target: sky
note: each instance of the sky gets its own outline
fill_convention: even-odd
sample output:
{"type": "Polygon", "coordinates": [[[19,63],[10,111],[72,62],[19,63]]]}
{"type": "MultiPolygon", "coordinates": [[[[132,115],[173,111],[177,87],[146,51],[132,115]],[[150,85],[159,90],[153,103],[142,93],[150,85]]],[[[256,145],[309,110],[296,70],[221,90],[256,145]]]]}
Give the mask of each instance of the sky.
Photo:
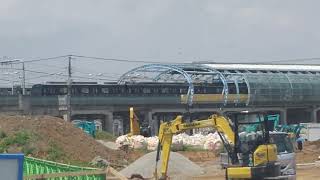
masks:
{"type": "MultiPolygon", "coordinates": [[[[27,0],[1,0],[0,13],[0,57],[18,58],[26,60],[58,56],[70,54],[120,59],[182,63],[196,61],[227,62],[268,62],[286,59],[307,58],[320,57],[319,47],[320,39],[320,25],[318,17],[320,17],[320,1],[314,0],[301,1],[289,0],[266,0],[262,1],[242,0],[219,1],[213,0],[85,0],[27,0]]],[[[143,64],[140,63],[125,63],[101,61],[77,58],[73,60],[74,72],[80,71],[85,75],[93,76],[99,72],[115,78],[128,70],[143,64]]],[[[65,73],[67,62],[65,57],[56,60],[27,64],[26,69],[56,73],[65,73]]],[[[35,78],[42,74],[28,73],[27,78],[33,78],[32,83],[40,79],[35,78]]],[[[0,78],[5,76],[0,73],[0,78]]],[[[298,63],[310,63],[302,61],[298,63]]]]}

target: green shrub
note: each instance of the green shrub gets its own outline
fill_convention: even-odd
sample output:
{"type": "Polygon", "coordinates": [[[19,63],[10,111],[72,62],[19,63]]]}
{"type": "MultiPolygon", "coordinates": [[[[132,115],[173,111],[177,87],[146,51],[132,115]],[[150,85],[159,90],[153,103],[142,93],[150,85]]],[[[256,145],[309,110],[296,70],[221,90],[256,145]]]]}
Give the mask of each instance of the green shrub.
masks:
{"type": "Polygon", "coordinates": [[[197,146],[185,145],[184,145],[183,146],[183,150],[181,151],[208,151],[202,148],[204,147],[197,146]]]}
{"type": "Polygon", "coordinates": [[[49,142],[49,146],[48,155],[48,160],[55,161],[60,160],[64,157],[64,153],[62,149],[55,143],[51,142],[49,142]]]}
{"type": "MultiPolygon", "coordinates": [[[[7,151],[10,146],[17,145],[15,146],[20,147],[22,146],[22,149],[28,149],[27,147],[23,147],[25,146],[29,143],[30,143],[32,136],[33,136],[32,133],[25,131],[18,131],[17,133],[11,136],[2,136],[0,144],[0,152],[4,152],[7,151]]],[[[29,150],[25,152],[29,152],[32,150],[29,150]]]]}
{"type": "Polygon", "coordinates": [[[30,145],[26,145],[22,147],[22,152],[26,155],[34,154],[32,153],[34,152],[36,148],[34,147],[28,146],[30,145]]]}
{"type": "Polygon", "coordinates": [[[22,131],[18,132],[15,136],[14,141],[13,139],[14,143],[14,144],[21,145],[26,145],[29,141],[31,138],[32,134],[28,132],[24,131],[22,131]]]}
{"type": "Polygon", "coordinates": [[[6,134],[4,131],[0,131],[0,139],[2,139],[8,136],[6,134]]]}

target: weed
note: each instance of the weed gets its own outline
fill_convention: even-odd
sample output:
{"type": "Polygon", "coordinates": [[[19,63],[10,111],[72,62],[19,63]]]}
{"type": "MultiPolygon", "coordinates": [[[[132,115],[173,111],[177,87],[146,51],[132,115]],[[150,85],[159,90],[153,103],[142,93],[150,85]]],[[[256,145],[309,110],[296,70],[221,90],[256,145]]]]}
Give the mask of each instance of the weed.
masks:
{"type": "Polygon", "coordinates": [[[55,143],[53,142],[49,142],[49,146],[48,155],[48,160],[55,161],[62,159],[64,157],[64,153],[62,149],[55,143]]]}
{"type": "MultiPolygon", "coordinates": [[[[11,136],[5,136],[5,137],[1,139],[0,146],[0,152],[5,152],[10,148],[8,147],[16,145],[14,146],[21,147],[22,145],[22,149],[26,149],[27,148],[23,146],[25,146],[30,142],[33,135],[32,134],[32,133],[25,131],[18,131],[17,133],[11,136]]],[[[31,149],[26,152],[29,152],[30,154],[31,151],[31,149]]]]}
{"type": "Polygon", "coordinates": [[[116,137],[112,135],[112,134],[105,131],[97,131],[96,133],[96,137],[94,138],[98,139],[111,141],[115,141],[116,139],[116,137]]]}
{"type": "Polygon", "coordinates": [[[0,131],[0,139],[2,139],[8,136],[6,134],[4,131],[0,131]]]}
{"type": "Polygon", "coordinates": [[[190,151],[194,152],[195,150],[195,152],[202,151],[208,151],[206,150],[201,147],[194,146],[188,145],[183,145],[183,147],[182,151],[190,151]]]}
{"type": "Polygon", "coordinates": [[[29,141],[31,138],[32,134],[26,131],[22,131],[18,132],[15,136],[14,140],[14,144],[21,145],[26,145],[29,141]]]}
{"type": "Polygon", "coordinates": [[[34,147],[32,147],[28,145],[22,147],[22,152],[26,155],[34,154],[32,153],[34,152],[36,148],[34,147]]]}

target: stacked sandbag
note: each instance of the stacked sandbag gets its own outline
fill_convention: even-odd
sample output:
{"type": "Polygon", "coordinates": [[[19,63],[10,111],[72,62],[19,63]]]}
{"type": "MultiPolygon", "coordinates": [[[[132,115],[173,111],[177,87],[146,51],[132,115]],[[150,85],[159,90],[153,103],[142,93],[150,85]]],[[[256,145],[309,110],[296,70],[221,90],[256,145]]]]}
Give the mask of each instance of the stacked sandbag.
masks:
{"type": "MultiPolygon", "coordinates": [[[[201,134],[187,135],[186,133],[182,133],[177,135],[174,135],[172,141],[172,150],[174,151],[183,150],[184,146],[190,146],[202,149],[210,150],[215,151],[219,150],[222,146],[223,145],[221,140],[217,132],[213,133],[210,133],[206,135],[201,134]]],[[[159,142],[158,137],[154,136],[155,137],[144,137],[140,135],[131,136],[123,135],[124,136],[119,136],[116,141],[116,145],[120,146],[124,144],[129,144],[130,147],[134,149],[138,149],[145,148],[146,146],[147,149],[152,151],[157,149],[158,143],[159,142]]]]}
{"type": "Polygon", "coordinates": [[[147,150],[153,151],[157,149],[158,144],[159,140],[157,136],[153,136],[155,137],[150,137],[146,138],[147,148],[147,150]]]}
{"type": "Polygon", "coordinates": [[[119,147],[123,145],[127,145],[128,143],[129,147],[130,147],[134,149],[140,149],[146,146],[147,143],[145,137],[144,137],[140,135],[131,136],[125,135],[121,135],[123,136],[119,136],[116,140],[116,143],[119,147]]]}
{"type": "Polygon", "coordinates": [[[136,136],[131,136],[132,144],[131,142],[132,146],[130,146],[134,149],[141,149],[145,147],[146,145],[146,140],[144,136],[138,135],[136,136]]]}
{"type": "Polygon", "coordinates": [[[221,148],[222,144],[222,142],[219,135],[217,134],[219,133],[211,133],[206,136],[206,140],[203,146],[204,149],[215,151],[221,148]]]}
{"type": "Polygon", "coordinates": [[[121,135],[123,136],[119,136],[116,140],[115,142],[117,145],[119,147],[123,145],[127,144],[131,145],[131,139],[130,141],[129,136],[125,135],[121,135]]]}

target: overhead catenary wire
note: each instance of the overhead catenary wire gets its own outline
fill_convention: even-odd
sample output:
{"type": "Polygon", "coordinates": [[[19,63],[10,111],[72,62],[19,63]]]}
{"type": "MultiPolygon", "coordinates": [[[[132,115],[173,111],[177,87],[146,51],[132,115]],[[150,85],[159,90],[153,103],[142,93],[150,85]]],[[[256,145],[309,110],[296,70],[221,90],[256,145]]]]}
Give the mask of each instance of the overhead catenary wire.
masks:
{"type": "MultiPolygon", "coordinates": [[[[51,57],[45,58],[33,59],[27,60],[29,59],[22,61],[25,63],[30,63],[34,62],[45,61],[70,57],[74,57],[86,59],[92,59],[106,61],[124,62],[127,63],[150,63],[169,64],[182,64],[175,61],[177,61],[176,59],[173,61],[168,61],[156,60],[158,61],[150,60],[151,61],[141,60],[124,59],[118,58],[108,58],[102,57],[88,56],[82,55],[71,54],[67,55],[64,55],[51,57]]],[[[254,61],[250,61],[247,59],[243,61],[242,61],[238,59],[236,60],[237,62],[246,63],[267,63],[286,62],[290,62],[309,61],[313,61],[320,60],[320,57],[312,57],[310,58],[300,58],[286,59],[272,60],[268,60],[260,61],[256,59],[254,61]]],[[[234,61],[235,59],[222,59],[218,60],[220,61],[208,60],[208,62],[211,61],[217,63],[222,63],[228,61],[234,61]]],[[[10,64],[19,64],[23,62],[21,61],[17,61],[19,62],[13,62],[10,64]]],[[[182,63],[184,63],[189,60],[182,59],[181,60],[185,61],[182,63]]],[[[188,62],[191,64],[192,60],[188,62]]],[[[15,58],[18,59],[20,58],[15,58]]]]}
{"type": "Polygon", "coordinates": [[[91,56],[75,55],[71,55],[71,56],[80,58],[91,59],[106,61],[124,62],[127,63],[150,63],[167,64],[171,64],[172,62],[157,61],[153,61],[137,60],[121,59],[115,58],[111,58],[95,57],[91,56]]]}
{"type": "MultiPolygon", "coordinates": [[[[46,61],[56,59],[65,58],[71,55],[61,55],[63,56],[58,56],[45,58],[33,59],[29,60],[25,60],[24,63],[29,63],[42,61],[46,61]]],[[[18,62],[16,63],[20,63],[22,62],[18,62]]]]}
{"type": "MultiPolygon", "coordinates": [[[[24,70],[27,72],[42,74],[49,75],[53,75],[66,77],[69,75],[61,74],[53,73],[49,73],[41,71],[29,70],[24,70]]],[[[71,76],[74,78],[88,79],[97,80],[104,80],[108,81],[109,80],[114,81],[115,79],[98,78],[94,78],[81,76],[71,76]]],[[[23,69],[15,68],[11,68],[10,69],[17,70],[21,70],[23,69]]]]}
{"type": "MultiPolygon", "coordinates": [[[[110,58],[90,56],[81,55],[73,54],[58,56],[51,57],[35,59],[31,59],[22,61],[11,62],[10,64],[32,63],[36,63],[34,65],[46,66],[45,64],[41,64],[37,62],[48,61],[58,59],[63,60],[67,60],[67,57],[71,57],[77,59],[73,61],[80,61],[85,60],[89,62],[92,60],[96,60],[108,62],[132,63],[144,63],[148,64],[152,63],[163,64],[180,64],[178,63],[159,60],[156,61],[152,60],[149,61],[145,60],[126,59],[116,58],[110,58]]],[[[93,80],[112,81],[116,81],[122,74],[116,75],[106,75],[112,73],[94,73],[80,70],[80,68],[75,67],[73,71],[76,74],[71,77],[77,79],[89,79],[93,80]],[[89,77],[79,75],[75,75],[79,73],[80,74],[90,75],[95,74],[95,76],[89,77]]],[[[313,57],[309,58],[301,58],[287,59],[271,60],[262,62],[257,60],[253,61],[249,61],[247,60],[240,63],[252,63],[257,64],[261,63],[265,64],[270,63],[300,62],[304,62],[319,61],[320,57],[313,57]]],[[[24,72],[43,74],[42,76],[32,77],[27,78],[28,80],[53,76],[58,76],[67,77],[67,75],[59,73],[52,73],[34,70],[29,68],[35,68],[30,66],[27,70],[26,68],[24,72]]],[[[54,65],[50,65],[46,68],[55,68],[63,70],[67,68],[54,65]]],[[[23,71],[22,69],[18,68],[9,67],[3,68],[0,67],[0,69],[11,70],[16,70],[23,71]]],[[[226,61],[225,59],[224,61],[219,61],[224,64],[226,61]]],[[[212,61],[212,62],[219,63],[219,62],[212,61]]],[[[316,62],[313,66],[314,65],[318,65],[316,62]]],[[[19,60],[19,58],[16,59],[19,60]]]]}

